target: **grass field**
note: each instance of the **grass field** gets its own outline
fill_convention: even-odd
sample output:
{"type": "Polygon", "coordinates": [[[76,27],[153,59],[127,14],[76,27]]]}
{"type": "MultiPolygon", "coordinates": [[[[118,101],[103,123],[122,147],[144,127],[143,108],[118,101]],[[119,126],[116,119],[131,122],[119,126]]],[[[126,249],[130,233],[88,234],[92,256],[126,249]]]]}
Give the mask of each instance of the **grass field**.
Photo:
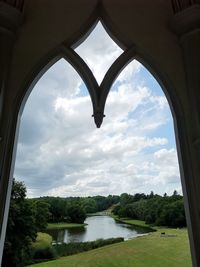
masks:
{"type": "Polygon", "coordinates": [[[47,229],[51,230],[56,229],[65,229],[74,228],[83,227],[87,224],[83,224],[67,223],[49,223],[47,227],[47,229]]]}
{"type": "Polygon", "coordinates": [[[124,242],[104,247],[75,255],[62,258],[44,263],[32,265],[29,267],[101,267],[192,267],[187,233],[187,229],[179,229],[157,228],[158,231],[141,237],[124,242]],[[165,232],[165,237],[160,235],[162,231],[165,232]]]}

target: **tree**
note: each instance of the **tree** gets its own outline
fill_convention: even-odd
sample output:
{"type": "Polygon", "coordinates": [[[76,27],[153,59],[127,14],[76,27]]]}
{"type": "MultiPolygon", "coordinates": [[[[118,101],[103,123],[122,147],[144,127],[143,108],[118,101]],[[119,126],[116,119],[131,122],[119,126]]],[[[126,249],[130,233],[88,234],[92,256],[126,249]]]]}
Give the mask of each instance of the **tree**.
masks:
{"type": "Polygon", "coordinates": [[[154,193],[155,192],[151,191],[149,197],[149,198],[153,198],[154,197],[154,193]]]}
{"type": "Polygon", "coordinates": [[[47,202],[40,200],[38,200],[34,202],[35,207],[36,211],[35,218],[35,223],[37,228],[37,232],[39,232],[43,231],[47,228],[48,222],[50,216],[50,212],[49,211],[50,206],[47,202]]]}
{"type": "Polygon", "coordinates": [[[87,213],[93,213],[97,212],[97,206],[96,202],[93,198],[89,197],[85,198],[83,198],[81,202],[81,205],[86,212],[87,213]]]}
{"type": "Polygon", "coordinates": [[[25,197],[26,197],[26,188],[23,182],[19,182],[14,179],[13,182],[10,205],[9,216],[8,220],[6,237],[2,262],[2,267],[19,267],[24,266],[24,264],[30,256],[31,250],[31,242],[35,240],[37,235],[37,228],[35,224],[35,212],[36,214],[35,208],[32,202],[28,201],[25,197]]]}
{"type": "Polygon", "coordinates": [[[163,197],[153,193],[153,190],[150,195],[146,195],[142,193],[138,193],[133,196],[126,193],[121,194],[120,204],[113,208],[113,213],[118,216],[122,218],[124,217],[128,217],[132,219],[136,219],[143,220],[148,224],[160,225],[164,226],[175,227],[181,227],[186,226],[185,212],[184,211],[183,197],[177,193],[176,189],[171,197],[165,193],[163,197]]]}
{"type": "Polygon", "coordinates": [[[186,221],[184,208],[183,199],[182,199],[171,203],[167,204],[162,211],[159,218],[157,220],[157,225],[164,225],[170,227],[185,227],[186,225],[186,221]]]}
{"type": "Polygon", "coordinates": [[[132,195],[126,193],[122,193],[120,196],[120,204],[122,205],[126,205],[134,201],[134,199],[132,195]]]}
{"type": "Polygon", "coordinates": [[[66,201],[63,199],[59,197],[48,197],[47,199],[46,197],[46,202],[49,203],[50,207],[49,209],[50,213],[50,221],[53,222],[64,222],[67,215],[66,212],[66,201]]]}
{"type": "Polygon", "coordinates": [[[84,209],[78,204],[73,203],[68,205],[67,210],[68,220],[72,223],[83,223],[86,218],[86,213],[84,209]]]}
{"type": "Polygon", "coordinates": [[[177,190],[174,190],[173,195],[174,196],[176,196],[174,197],[178,196],[178,194],[177,190]]]}

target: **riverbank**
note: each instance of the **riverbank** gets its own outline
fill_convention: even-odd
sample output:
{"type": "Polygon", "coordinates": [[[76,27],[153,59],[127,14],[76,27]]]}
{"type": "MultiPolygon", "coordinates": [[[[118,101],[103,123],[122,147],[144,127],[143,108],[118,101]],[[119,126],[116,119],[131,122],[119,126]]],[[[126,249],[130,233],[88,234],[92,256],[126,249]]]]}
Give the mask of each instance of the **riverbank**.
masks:
{"type": "Polygon", "coordinates": [[[80,228],[85,226],[88,225],[84,223],[84,224],[67,223],[49,223],[47,227],[47,230],[58,230],[67,229],[76,228],[80,228]]]}
{"type": "Polygon", "coordinates": [[[150,231],[148,232],[153,232],[157,231],[157,227],[155,227],[151,225],[145,223],[145,221],[140,220],[136,220],[128,218],[120,218],[112,213],[113,212],[109,212],[108,215],[112,217],[115,221],[122,223],[123,223],[137,227],[144,228],[148,230],[150,231]]]}
{"type": "Polygon", "coordinates": [[[139,220],[127,219],[129,218],[122,219],[124,218],[120,219],[122,218],[118,219],[120,218],[115,218],[116,221],[130,225],[137,227],[143,228],[148,230],[149,232],[153,232],[157,231],[157,228],[147,224],[143,221],[139,220]]]}
{"type": "Polygon", "coordinates": [[[79,266],[84,267],[94,267],[94,265],[98,267],[117,267],[115,266],[124,267],[130,266],[141,267],[179,267],[192,267],[187,231],[186,229],[157,228],[157,232],[150,233],[150,234],[120,243],[111,245],[71,256],[59,258],[59,259],[43,263],[32,265],[29,267],[60,267],[64,266],[77,267],[79,266]],[[160,233],[165,232],[164,236],[160,233]]]}
{"type": "Polygon", "coordinates": [[[63,226],[59,224],[53,225],[53,229],[48,229],[46,232],[52,236],[54,241],[60,243],[85,242],[90,241],[94,241],[98,239],[105,239],[123,237],[125,240],[136,237],[137,235],[149,232],[146,228],[136,227],[130,227],[123,223],[119,223],[115,221],[111,216],[105,215],[100,216],[94,215],[96,216],[90,216],[84,221],[88,225],[85,227],[77,227],[73,229],[68,228],[62,229],[64,225],[63,226]]]}

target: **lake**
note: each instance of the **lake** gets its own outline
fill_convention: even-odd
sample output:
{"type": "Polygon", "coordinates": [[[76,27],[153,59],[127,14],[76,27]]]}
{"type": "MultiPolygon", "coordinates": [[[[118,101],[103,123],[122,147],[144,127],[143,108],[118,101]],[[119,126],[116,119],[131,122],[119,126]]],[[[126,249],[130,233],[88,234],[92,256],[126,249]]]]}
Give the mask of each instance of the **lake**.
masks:
{"type": "Polygon", "coordinates": [[[138,227],[134,227],[126,224],[116,222],[112,217],[108,216],[91,216],[86,218],[85,223],[88,224],[84,227],[68,229],[58,230],[48,230],[47,232],[52,236],[54,241],[61,243],[80,242],[93,241],[100,238],[105,239],[110,238],[123,237],[125,240],[133,238],[145,233],[149,232],[148,229],[138,227]]]}

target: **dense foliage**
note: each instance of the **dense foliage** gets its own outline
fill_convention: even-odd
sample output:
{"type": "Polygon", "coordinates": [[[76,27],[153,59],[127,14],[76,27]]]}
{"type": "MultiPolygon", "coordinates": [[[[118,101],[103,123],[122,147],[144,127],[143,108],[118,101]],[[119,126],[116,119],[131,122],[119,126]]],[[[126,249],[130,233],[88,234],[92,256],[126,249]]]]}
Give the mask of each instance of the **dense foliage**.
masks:
{"type": "Polygon", "coordinates": [[[16,182],[14,179],[12,189],[10,206],[8,222],[7,227],[7,231],[4,249],[3,259],[2,262],[2,266],[23,266],[23,263],[30,252],[29,247],[30,249],[31,241],[35,240],[37,233],[37,228],[35,224],[35,213],[36,211],[33,205],[25,199],[26,195],[26,189],[24,184],[20,182],[16,182]]]}
{"type": "Polygon", "coordinates": [[[29,263],[32,257],[32,242],[36,240],[37,233],[45,230],[47,226],[48,222],[58,222],[79,223],[83,223],[86,217],[87,213],[91,213],[104,210],[110,207],[111,205],[119,202],[119,196],[110,196],[106,197],[100,196],[82,198],[78,197],[61,198],[59,197],[47,197],[31,199],[26,199],[26,188],[23,182],[19,182],[13,179],[13,183],[7,229],[2,265],[2,267],[19,267],[29,263]]]}
{"type": "Polygon", "coordinates": [[[44,246],[37,247],[34,252],[34,262],[40,262],[54,259],[58,257],[67,256],[77,254],[81,252],[92,250],[101,247],[121,242],[125,241],[124,240],[124,238],[118,237],[118,238],[98,239],[94,241],[82,242],[75,242],[64,244],[66,243],[61,244],[57,244],[53,246],[48,245],[44,246]]]}
{"type": "MultiPolygon", "coordinates": [[[[108,245],[114,244],[116,243],[123,242],[124,238],[120,237],[116,238],[100,239],[94,240],[96,241],[78,242],[73,242],[65,244],[66,243],[52,245],[52,237],[49,235],[45,233],[38,233],[38,235],[35,243],[33,243],[32,250],[32,252],[29,259],[25,264],[36,263],[52,260],[58,258],[58,257],[67,256],[94,249],[108,245]]],[[[19,266],[23,266],[25,265],[21,265],[19,266]]]]}
{"type": "Polygon", "coordinates": [[[82,223],[83,223],[85,219],[87,214],[94,213],[105,210],[109,208],[114,204],[118,204],[120,200],[120,196],[114,196],[110,195],[106,197],[105,196],[83,197],[69,197],[65,198],[57,197],[42,197],[38,199],[35,199],[35,201],[41,201],[47,203],[49,206],[49,213],[50,211],[49,221],[54,223],[59,222],[82,223]]]}
{"type": "Polygon", "coordinates": [[[167,196],[165,193],[163,197],[159,195],[154,195],[152,191],[150,195],[140,194],[130,195],[125,193],[121,195],[120,199],[120,203],[113,208],[113,213],[118,216],[122,218],[123,217],[128,217],[134,219],[143,220],[148,224],[152,224],[160,226],[177,227],[182,227],[186,226],[185,212],[184,209],[183,197],[179,195],[175,190],[172,196],[167,196]]]}
{"type": "MultiPolygon", "coordinates": [[[[11,267],[21,267],[30,262],[34,257],[38,259],[46,256],[54,258],[54,254],[55,250],[50,245],[46,250],[40,249],[33,256],[33,249],[32,244],[36,239],[37,233],[45,230],[49,221],[50,222],[83,223],[87,215],[93,213],[100,212],[112,207],[112,212],[120,218],[129,218],[142,220],[149,224],[159,225],[171,227],[181,227],[186,226],[183,199],[175,190],[172,196],[167,196],[167,193],[162,196],[156,195],[152,192],[148,195],[143,193],[139,193],[132,195],[124,193],[119,196],[111,196],[75,197],[59,198],[61,197],[45,197],[30,199],[26,199],[26,188],[23,182],[16,182],[14,178],[13,184],[8,222],[7,229],[2,266],[11,267]]],[[[84,246],[80,245],[81,250],[87,247],[96,246],[95,242],[84,246]]],[[[77,243],[73,248],[77,251],[77,243]]],[[[97,244],[103,245],[103,240],[97,244]]],[[[68,245],[63,245],[63,249],[67,246],[68,245]]],[[[62,250],[61,247],[57,248],[62,250]]]]}

